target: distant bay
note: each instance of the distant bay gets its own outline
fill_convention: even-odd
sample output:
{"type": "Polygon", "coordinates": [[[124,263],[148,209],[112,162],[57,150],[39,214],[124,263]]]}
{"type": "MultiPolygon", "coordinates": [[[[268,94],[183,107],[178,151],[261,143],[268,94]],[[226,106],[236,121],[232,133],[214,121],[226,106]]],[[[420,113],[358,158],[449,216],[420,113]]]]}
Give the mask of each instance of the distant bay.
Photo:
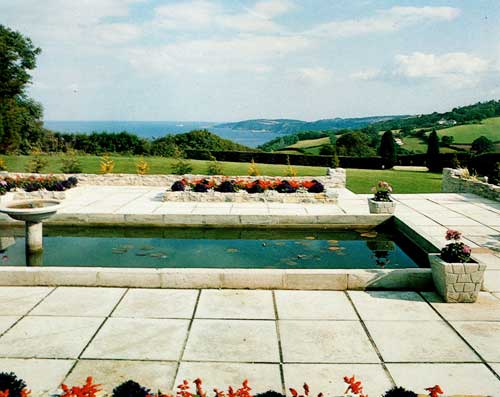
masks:
{"type": "Polygon", "coordinates": [[[146,121],[44,121],[45,128],[58,132],[69,133],[85,133],[100,132],[104,131],[109,132],[119,132],[126,131],[145,138],[158,138],[166,135],[173,134],[183,133],[198,129],[206,129],[222,138],[229,139],[235,142],[251,147],[256,147],[281,135],[277,133],[265,132],[259,132],[248,130],[238,130],[227,128],[218,128],[212,127],[217,123],[197,122],[180,122],[162,121],[158,122],[146,121]]]}

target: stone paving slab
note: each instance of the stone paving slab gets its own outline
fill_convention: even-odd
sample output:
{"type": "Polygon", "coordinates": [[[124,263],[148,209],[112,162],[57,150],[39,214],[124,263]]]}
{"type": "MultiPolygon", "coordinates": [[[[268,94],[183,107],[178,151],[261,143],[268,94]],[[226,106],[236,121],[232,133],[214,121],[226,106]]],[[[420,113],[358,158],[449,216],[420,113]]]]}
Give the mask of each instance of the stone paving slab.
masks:
{"type": "Polygon", "coordinates": [[[358,318],[354,310],[345,293],[338,291],[275,291],[278,316],[280,319],[295,320],[357,320],[358,318]]]}
{"type": "Polygon", "coordinates": [[[356,291],[349,291],[348,293],[355,305],[360,315],[363,320],[396,320],[400,321],[405,320],[411,321],[432,320],[439,320],[438,316],[419,294],[412,292],[386,291],[372,291],[368,292],[356,291]]]}
{"type": "Polygon", "coordinates": [[[36,287],[0,287],[0,315],[24,315],[30,310],[43,298],[51,292],[54,288],[36,287]]]}
{"type": "Polygon", "coordinates": [[[260,362],[267,363],[280,361],[276,326],[274,321],[250,320],[202,320],[196,319],[193,323],[182,360],[195,361],[218,361],[241,362],[260,362]]]}
{"type": "Polygon", "coordinates": [[[73,385],[79,385],[83,384],[88,376],[92,376],[96,382],[101,383],[103,392],[111,394],[114,387],[126,381],[132,379],[140,384],[148,387],[154,392],[160,389],[163,393],[171,391],[174,377],[178,364],[174,362],[148,361],[108,360],[80,360],[64,381],[68,386],[73,385]]]}
{"type": "Polygon", "coordinates": [[[248,290],[203,290],[201,294],[196,313],[196,318],[233,319],[275,319],[275,315],[272,292],[270,291],[248,290]]]}
{"type": "Polygon", "coordinates": [[[103,321],[103,318],[81,317],[40,317],[30,316],[22,319],[12,328],[5,333],[0,339],[0,357],[31,358],[77,358],[82,351],[93,336],[103,321]]]}
{"type": "Polygon", "coordinates": [[[30,314],[35,315],[59,316],[94,317],[104,317],[108,316],[125,292],[125,289],[117,288],[90,288],[68,287],[59,287],[42,301],[42,303],[32,310],[30,314]]]}
{"type": "Polygon", "coordinates": [[[382,396],[386,391],[392,387],[391,380],[381,364],[284,364],[284,373],[287,395],[290,396],[289,387],[302,391],[302,379],[307,379],[307,383],[311,388],[311,395],[315,396],[321,392],[330,396],[340,396],[344,394],[346,387],[342,377],[355,375],[357,379],[361,380],[365,386],[364,391],[370,396],[382,396]]]}
{"type": "Polygon", "coordinates": [[[192,318],[199,292],[198,290],[174,290],[152,289],[129,289],[122,300],[115,309],[112,315],[114,317],[151,318],[171,318],[188,319],[192,318]]]}
{"type": "Polygon", "coordinates": [[[13,325],[22,317],[18,316],[1,316],[0,319],[0,334],[2,334],[9,329],[13,325]]]}
{"type": "Polygon", "coordinates": [[[279,324],[284,362],[308,363],[376,363],[380,361],[359,321],[312,321],[280,320],[279,324]]]}
{"type": "Polygon", "coordinates": [[[18,375],[21,379],[25,380],[29,388],[32,392],[30,395],[34,397],[41,396],[50,396],[54,394],[64,380],[65,376],[74,364],[75,360],[26,359],[0,359],[0,367],[1,371],[9,372],[13,372],[18,375]]]}
{"type": "Polygon", "coordinates": [[[423,292],[422,294],[429,303],[448,321],[500,321],[500,300],[495,298],[495,296],[485,292],[481,292],[476,303],[472,304],[450,304],[444,303],[442,299],[434,292],[423,292]]]}
{"type": "Polygon", "coordinates": [[[175,319],[115,318],[109,318],[82,355],[82,358],[142,360],[179,360],[184,342],[187,335],[188,321],[175,319]]]}
{"type": "Polygon", "coordinates": [[[199,377],[203,380],[203,388],[210,396],[213,389],[226,390],[229,385],[232,385],[235,389],[241,386],[244,379],[248,379],[254,395],[260,393],[270,390],[282,392],[282,384],[279,364],[243,363],[187,362],[181,362],[175,383],[175,385],[180,384],[184,379],[193,380],[199,377]]]}
{"type": "Polygon", "coordinates": [[[489,362],[500,362],[500,322],[459,321],[454,321],[450,323],[484,359],[489,362]]]}
{"type": "Polygon", "coordinates": [[[473,352],[447,324],[442,321],[427,321],[423,322],[403,321],[367,321],[365,323],[384,360],[388,362],[479,362],[480,358],[473,352]]]}
{"type": "Polygon", "coordinates": [[[431,385],[439,384],[444,390],[446,394],[453,395],[457,394],[474,395],[487,395],[495,397],[500,395],[500,383],[493,373],[483,364],[434,364],[426,363],[424,364],[387,364],[388,369],[397,384],[409,389],[424,393],[425,389],[431,385]]]}

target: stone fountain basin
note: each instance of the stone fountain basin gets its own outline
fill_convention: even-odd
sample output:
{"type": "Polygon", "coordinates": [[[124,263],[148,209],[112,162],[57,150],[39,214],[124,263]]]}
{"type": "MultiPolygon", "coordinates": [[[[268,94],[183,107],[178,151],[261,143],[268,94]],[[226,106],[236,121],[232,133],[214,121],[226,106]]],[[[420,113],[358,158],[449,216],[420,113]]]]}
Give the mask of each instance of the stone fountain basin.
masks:
{"type": "Polygon", "coordinates": [[[50,199],[36,199],[32,200],[12,201],[0,208],[0,212],[6,214],[16,220],[28,222],[40,222],[54,215],[62,206],[61,201],[50,199]]]}

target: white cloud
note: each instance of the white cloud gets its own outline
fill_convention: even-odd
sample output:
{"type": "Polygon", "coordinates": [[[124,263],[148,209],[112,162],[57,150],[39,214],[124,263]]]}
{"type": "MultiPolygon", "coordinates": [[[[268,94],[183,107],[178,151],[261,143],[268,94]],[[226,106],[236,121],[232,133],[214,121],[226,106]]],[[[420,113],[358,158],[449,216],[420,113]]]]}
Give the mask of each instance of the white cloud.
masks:
{"type": "Polygon", "coordinates": [[[449,85],[458,87],[473,86],[477,84],[481,79],[482,75],[490,70],[490,62],[477,56],[462,52],[450,53],[440,55],[415,52],[409,55],[399,55],[395,58],[397,66],[395,74],[410,78],[419,79],[433,79],[440,80],[449,85]]]}
{"type": "Polygon", "coordinates": [[[370,69],[366,69],[357,71],[350,74],[350,78],[356,80],[366,81],[375,80],[381,76],[381,72],[379,69],[371,68],[370,69]]]}
{"type": "Polygon", "coordinates": [[[304,67],[296,70],[293,74],[297,80],[307,83],[317,85],[321,85],[332,81],[334,74],[332,70],[327,68],[319,67],[304,67]]]}
{"type": "Polygon", "coordinates": [[[310,41],[298,36],[254,36],[250,35],[227,39],[211,39],[182,42],[151,48],[137,48],[129,51],[128,58],[130,63],[139,70],[145,71],[149,73],[165,74],[177,70],[183,72],[187,71],[199,73],[214,72],[226,72],[230,70],[249,71],[259,73],[264,73],[270,71],[274,60],[290,53],[300,51],[308,47],[310,41]]]}
{"type": "Polygon", "coordinates": [[[155,16],[153,24],[160,27],[173,30],[197,30],[221,28],[232,29],[242,32],[273,31],[281,29],[273,20],[273,18],[287,12],[293,8],[293,2],[286,0],[271,0],[259,1],[251,8],[246,8],[245,12],[237,13],[231,13],[214,3],[206,0],[194,0],[194,1],[164,5],[160,6],[155,9],[155,16]]]}
{"type": "Polygon", "coordinates": [[[375,16],[341,21],[334,21],[320,25],[309,31],[309,34],[317,36],[331,38],[356,36],[365,34],[397,31],[404,27],[413,25],[427,21],[449,21],[455,19],[460,13],[460,9],[449,7],[393,7],[389,9],[379,11],[375,16]]]}

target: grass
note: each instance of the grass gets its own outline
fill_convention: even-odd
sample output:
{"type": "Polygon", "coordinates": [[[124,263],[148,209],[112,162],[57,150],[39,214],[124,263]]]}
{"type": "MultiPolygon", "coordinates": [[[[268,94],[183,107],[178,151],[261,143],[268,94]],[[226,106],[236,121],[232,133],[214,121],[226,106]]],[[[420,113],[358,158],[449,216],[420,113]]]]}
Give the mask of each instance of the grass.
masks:
{"type": "MultiPolygon", "coordinates": [[[[175,159],[159,157],[144,157],[150,167],[148,174],[168,174],[172,173],[172,166],[176,161],[175,159]]],[[[136,174],[136,163],[141,157],[125,156],[113,156],[109,157],[115,162],[113,173],[125,173],[136,174]]],[[[14,172],[26,172],[26,167],[30,160],[30,156],[0,156],[6,162],[8,170],[14,172]]],[[[82,173],[92,173],[96,174],[100,172],[100,156],[95,156],[87,155],[85,156],[78,156],[82,169],[82,173]]],[[[224,162],[220,162],[225,175],[246,175],[249,167],[249,163],[224,162]]],[[[258,169],[262,175],[277,176],[284,176],[286,173],[287,165],[263,164],[258,164],[258,169]]],[[[44,157],[48,160],[48,166],[41,172],[50,173],[60,173],[61,161],[65,155],[45,155],[44,157]]],[[[326,174],[326,167],[294,166],[299,176],[320,176],[326,174]]],[[[209,161],[197,160],[187,160],[193,168],[192,174],[206,174],[209,163],[209,161]]]]}
{"type": "Polygon", "coordinates": [[[419,171],[387,170],[375,170],[353,169],[347,169],[347,188],[356,193],[371,193],[371,187],[381,180],[389,182],[393,187],[395,193],[436,193],[441,192],[441,187],[442,175],[440,174],[419,171]]]}
{"type": "MultiPolygon", "coordinates": [[[[427,151],[427,143],[424,143],[420,138],[414,137],[403,137],[405,138],[401,138],[404,144],[401,147],[405,149],[413,151],[417,153],[426,153],[427,151]]],[[[443,153],[452,153],[457,152],[457,151],[447,147],[440,147],[440,152],[443,153]]]]}
{"type": "Polygon", "coordinates": [[[315,147],[324,145],[332,143],[329,137],[322,137],[324,138],[311,139],[307,140],[303,140],[296,142],[296,143],[289,146],[286,148],[302,148],[315,147]]]}
{"type": "Polygon", "coordinates": [[[470,144],[472,141],[481,136],[485,136],[495,142],[500,141],[500,117],[493,118],[484,119],[480,124],[461,125],[439,130],[437,132],[440,137],[444,135],[451,136],[454,138],[454,143],[461,144],[470,144]]]}

